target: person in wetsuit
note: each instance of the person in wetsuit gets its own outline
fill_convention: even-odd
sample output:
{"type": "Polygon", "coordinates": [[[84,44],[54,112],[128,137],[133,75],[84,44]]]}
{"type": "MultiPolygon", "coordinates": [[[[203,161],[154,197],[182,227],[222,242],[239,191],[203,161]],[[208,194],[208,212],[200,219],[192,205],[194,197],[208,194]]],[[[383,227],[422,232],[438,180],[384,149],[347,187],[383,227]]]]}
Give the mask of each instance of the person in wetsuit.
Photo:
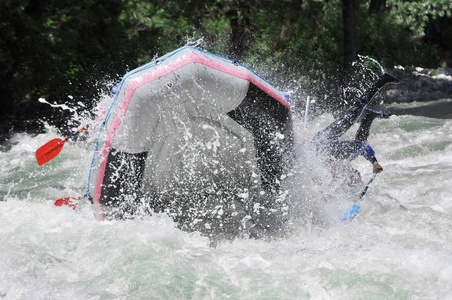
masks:
{"type": "Polygon", "coordinates": [[[378,109],[368,106],[379,89],[388,83],[395,83],[399,81],[396,78],[386,73],[385,73],[353,103],[352,107],[347,110],[344,115],[336,120],[326,128],[315,135],[314,142],[319,152],[328,160],[347,160],[351,161],[360,155],[362,155],[373,164],[373,173],[381,173],[383,169],[376,159],[374,150],[367,142],[372,122],[377,117],[387,118],[393,114],[388,109],[378,109]],[[353,141],[339,141],[339,139],[351,126],[357,122],[362,114],[361,123],[353,141]]]}

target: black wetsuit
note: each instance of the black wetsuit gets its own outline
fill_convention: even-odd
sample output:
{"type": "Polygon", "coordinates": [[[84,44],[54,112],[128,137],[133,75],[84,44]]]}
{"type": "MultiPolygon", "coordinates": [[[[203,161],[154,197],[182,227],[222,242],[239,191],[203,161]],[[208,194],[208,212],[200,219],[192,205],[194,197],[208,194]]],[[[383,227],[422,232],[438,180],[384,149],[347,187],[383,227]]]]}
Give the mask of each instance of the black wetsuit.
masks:
{"type": "Polygon", "coordinates": [[[386,84],[392,82],[397,82],[398,80],[390,75],[385,73],[380,77],[378,81],[369,88],[356,100],[351,108],[347,110],[343,116],[336,120],[325,129],[316,134],[314,141],[318,150],[324,155],[331,159],[354,159],[361,153],[364,157],[372,162],[376,162],[374,150],[366,142],[369,135],[371,123],[378,114],[366,110],[367,105],[371,102],[376,92],[386,84]],[[352,125],[356,123],[359,117],[364,113],[360,126],[356,133],[354,141],[339,141],[339,139],[352,125]]]}

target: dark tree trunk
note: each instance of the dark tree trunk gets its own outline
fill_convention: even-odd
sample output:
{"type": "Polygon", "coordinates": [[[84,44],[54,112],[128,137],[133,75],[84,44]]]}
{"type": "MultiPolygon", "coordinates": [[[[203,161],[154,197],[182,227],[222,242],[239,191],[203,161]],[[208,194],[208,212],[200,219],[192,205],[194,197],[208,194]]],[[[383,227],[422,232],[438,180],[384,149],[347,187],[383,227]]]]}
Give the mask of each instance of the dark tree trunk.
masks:
{"type": "Polygon", "coordinates": [[[380,11],[381,9],[386,7],[386,0],[372,0],[370,1],[369,12],[372,13],[376,13],[380,11]]]}
{"type": "Polygon", "coordinates": [[[250,7],[246,3],[246,1],[238,1],[237,7],[230,10],[225,14],[230,20],[230,40],[228,52],[229,57],[235,60],[241,60],[250,48],[250,45],[253,41],[252,33],[251,28],[251,22],[249,18],[250,11],[250,7]]]}
{"type": "Polygon", "coordinates": [[[351,63],[356,59],[356,49],[354,33],[354,0],[342,0],[343,18],[344,45],[344,66],[346,70],[350,67],[351,63]]]}

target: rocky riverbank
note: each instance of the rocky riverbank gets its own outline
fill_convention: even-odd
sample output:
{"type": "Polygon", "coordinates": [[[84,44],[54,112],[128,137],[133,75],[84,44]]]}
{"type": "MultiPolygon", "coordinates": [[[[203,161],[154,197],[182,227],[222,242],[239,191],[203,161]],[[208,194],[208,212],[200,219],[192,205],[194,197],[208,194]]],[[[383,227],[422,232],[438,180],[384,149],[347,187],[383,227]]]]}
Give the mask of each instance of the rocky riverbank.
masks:
{"type": "Polygon", "coordinates": [[[452,68],[425,69],[417,67],[418,68],[405,68],[398,66],[391,73],[400,79],[400,84],[389,86],[382,95],[385,103],[389,104],[394,103],[401,103],[419,101],[421,102],[444,99],[452,99],[452,68]]]}

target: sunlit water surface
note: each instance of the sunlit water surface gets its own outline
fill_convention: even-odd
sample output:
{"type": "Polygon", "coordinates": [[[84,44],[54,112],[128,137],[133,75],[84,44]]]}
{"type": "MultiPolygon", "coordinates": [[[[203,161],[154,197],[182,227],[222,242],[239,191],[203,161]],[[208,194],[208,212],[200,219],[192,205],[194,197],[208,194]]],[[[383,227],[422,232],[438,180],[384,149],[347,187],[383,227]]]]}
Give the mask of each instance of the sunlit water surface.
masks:
{"type": "MultiPolygon", "coordinates": [[[[328,209],[322,206],[322,197],[312,185],[311,179],[300,179],[300,183],[291,193],[306,215],[294,214],[292,222],[294,230],[286,236],[269,240],[241,239],[219,243],[216,248],[210,247],[208,239],[196,233],[181,232],[168,217],[155,215],[128,221],[95,221],[89,202],[82,202],[75,211],[68,207],[54,207],[53,202],[58,198],[81,195],[85,192],[92,148],[92,143],[67,143],[58,157],[41,167],[37,166],[34,154],[37,148],[58,135],[55,129],[49,128],[48,133],[35,136],[17,134],[4,145],[12,147],[0,153],[0,298],[5,299],[452,299],[452,195],[452,120],[403,115],[375,121],[369,141],[385,171],[378,175],[360,204],[362,208],[357,217],[347,222],[318,222],[330,218],[328,209]],[[311,201],[317,205],[304,205],[311,201]]],[[[372,174],[371,165],[361,158],[352,163],[361,173],[365,184],[372,174]]],[[[330,122],[333,117],[324,115],[310,122],[307,130],[310,135],[330,122]]]]}

